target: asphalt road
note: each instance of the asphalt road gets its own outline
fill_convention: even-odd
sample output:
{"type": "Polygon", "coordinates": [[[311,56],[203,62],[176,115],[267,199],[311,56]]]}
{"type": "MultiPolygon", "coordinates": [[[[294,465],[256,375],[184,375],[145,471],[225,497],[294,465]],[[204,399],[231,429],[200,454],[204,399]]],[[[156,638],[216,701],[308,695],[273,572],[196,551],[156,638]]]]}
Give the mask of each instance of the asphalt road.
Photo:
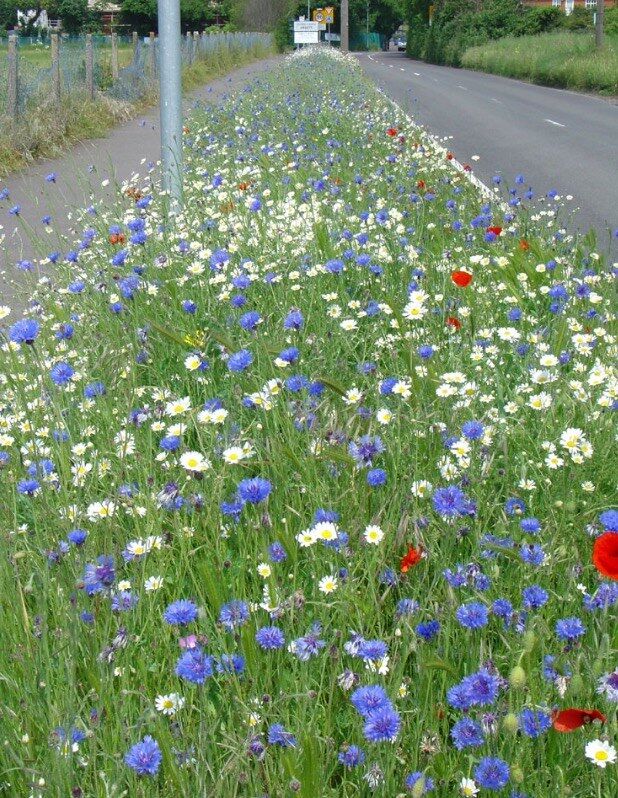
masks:
{"type": "Polygon", "coordinates": [[[618,244],[615,238],[610,242],[610,232],[618,229],[618,105],[598,97],[545,87],[474,71],[431,65],[407,58],[403,53],[391,51],[357,55],[365,72],[418,123],[439,137],[451,137],[447,145],[461,163],[470,163],[479,178],[490,185],[494,175],[500,175],[512,186],[516,175],[522,174],[536,193],[544,194],[552,188],[575,199],[567,204],[579,209],[570,226],[585,231],[592,227],[596,229],[599,248],[616,256],[618,244]]]}

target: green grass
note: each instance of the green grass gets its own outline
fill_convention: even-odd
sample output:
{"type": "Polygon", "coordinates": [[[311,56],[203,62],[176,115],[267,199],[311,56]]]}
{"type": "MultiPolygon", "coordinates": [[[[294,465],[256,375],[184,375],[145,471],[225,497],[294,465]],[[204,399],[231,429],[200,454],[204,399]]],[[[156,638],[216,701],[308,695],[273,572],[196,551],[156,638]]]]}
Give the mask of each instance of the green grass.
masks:
{"type": "MultiPolygon", "coordinates": [[[[83,90],[65,92],[59,108],[45,92],[33,97],[26,112],[22,114],[16,123],[0,113],[1,134],[0,139],[0,177],[19,169],[37,159],[55,157],[77,142],[104,136],[114,125],[138,115],[158,101],[157,88],[153,86],[151,93],[144,96],[136,103],[114,99],[103,93],[97,93],[95,100],[90,100],[83,90]]],[[[183,70],[183,90],[189,91],[252,61],[266,56],[271,53],[266,47],[256,46],[248,52],[237,48],[216,52],[206,59],[201,59],[183,70]]]]}
{"type": "MultiPolygon", "coordinates": [[[[39,69],[47,69],[51,67],[51,47],[48,45],[23,45],[19,47],[19,58],[21,63],[27,67],[39,69]]],[[[127,43],[122,43],[118,45],[119,64],[120,68],[128,66],[131,62],[134,50],[132,45],[127,43]]],[[[96,57],[102,62],[111,64],[111,46],[96,45],[95,49],[96,57]]],[[[6,44],[0,44],[0,59],[5,59],[7,54],[8,49],[6,44]]],[[[72,49],[75,45],[71,44],[72,49]]]]}
{"type": "Polygon", "coordinates": [[[19,277],[37,289],[27,316],[41,325],[26,342],[4,311],[0,338],[0,791],[12,796],[107,798],[289,798],[422,798],[423,784],[406,791],[405,775],[419,770],[436,783],[428,798],[456,798],[484,757],[499,757],[508,767],[508,786],[497,792],[482,788],[478,798],[608,798],[616,792],[616,765],[599,768],[585,757],[585,744],[616,733],[616,707],[599,681],[616,667],[616,621],[610,585],[591,564],[592,539],[603,530],[601,517],[615,500],[615,326],[612,320],[612,276],[592,242],[569,237],[558,199],[529,204],[518,183],[487,199],[452,165],[446,150],[369,83],[355,58],[326,51],[296,55],[220,104],[194,112],[185,129],[183,211],[169,215],[157,175],[142,175],[107,205],[72,215],[78,240],[53,227],[32,239],[39,258],[19,277]],[[369,742],[350,695],[358,685],[383,687],[402,724],[394,741],[369,742]],[[484,725],[478,746],[457,750],[450,734],[465,713],[452,705],[449,689],[483,667],[495,695],[476,694],[468,715],[484,725]],[[599,709],[607,720],[569,733],[517,731],[522,710],[540,711],[547,722],[553,707],[599,709]],[[188,635],[217,663],[225,653],[244,657],[244,673],[217,672],[195,685],[177,665],[188,635]],[[147,734],[156,740],[163,758],[156,775],[139,777],[124,763],[125,754],[147,734]],[[182,626],[164,621],[165,608],[178,599],[192,600],[198,615],[182,626]],[[229,629],[219,620],[222,604],[247,602],[245,624],[229,629]],[[474,600],[490,611],[478,629],[467,629],[457,617],[474,600]],[[264,652],[255,634],[270,623],[282,630],[285,646],[264,652]],[[354,634],[386,645],[388,658],[359,658],[354,634]],[[345,769],[337,759],[351,743],[362,747],[367,761],[359,768],[345,769]],[[584,628],[569,646],[556,634],[557,621],[576,617],[584,628]],[[172,718],[156,710],[156,697],[175,693],[185,702],[172,718]],[[311,631],[320,642],[307,659],[287,647],[311,631]],[[276,723],[297,740],[290,748],[267,742],[276,723]],[[547,594],[526,611],[522,591],[535,584],[547,594]],[[427,555],[404,573],[400,563],[412,545],[427,555]],[[44,265],[51,250],[77,252],[73,261],[44,265]],[[244,479],[265,479],[263,497],[245,494],[244,479]],[[332,526],[314,528],[318,509],[338,516],[332,526]],[[438,621],[436,637],[426,641],[417,624],[438,621]],[[93,568],[103,555],[114,557],[115,574],[93,568]],[[585,609],[583,592],[599,599],[600,608],[585,609]],[[338,589],[326,593],[321,580],[335,575],[338,589]],[[74,728],[84,736],[74,747],[64,739],[74,728]],[[538,518],[539,529],[521,527],[522,518],[538,518]],[[77,527],[88,533],[81,544],[71,533],[77,527]],[[454,272],[473,275],[467,288],[454,272]],[[486,226],[504,228],[493,241],[486,226]],[[442,505],[448,485],[454,502],[442,505]]]}
{"type": "Polygon", "coordinates": [[[609,95],[618,95],[618,37],[607,36],[603,50],[595,50],[594,35],[587,32],[557,32],[533,36],[509,37],[466,50],[462,58],[462,66],[506,76],[519,78],[546,85],[601,93],[609,95]]]}

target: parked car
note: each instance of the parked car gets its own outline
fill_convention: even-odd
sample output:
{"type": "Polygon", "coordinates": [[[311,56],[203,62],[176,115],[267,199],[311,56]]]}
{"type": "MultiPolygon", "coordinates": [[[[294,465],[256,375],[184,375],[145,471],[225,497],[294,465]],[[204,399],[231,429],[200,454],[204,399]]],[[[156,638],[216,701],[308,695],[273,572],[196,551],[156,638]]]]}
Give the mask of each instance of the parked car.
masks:
{"type": "Polygon", "coordinates": [[[397,48],[399,52],[402,52],[406,50],[407,45],[407,41],[404,39],[400,39],[397,44],[397,48]]]}

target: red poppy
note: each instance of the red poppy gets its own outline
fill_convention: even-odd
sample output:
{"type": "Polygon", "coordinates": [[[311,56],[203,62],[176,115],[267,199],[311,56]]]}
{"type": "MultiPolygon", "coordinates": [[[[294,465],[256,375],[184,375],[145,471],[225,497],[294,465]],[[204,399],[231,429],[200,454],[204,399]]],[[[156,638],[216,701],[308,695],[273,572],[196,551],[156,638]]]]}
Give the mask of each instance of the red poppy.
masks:
{"type": "Polygon", "coordinates": [[[449,152],[448,152],[446,156],[447,160],[451,161],[454,157],[453,153],[449,152]]]}
{"type": "Polygon", "coordinates": [[[122,244],[126,241],[124,234],[120,233],[109,234],[109,243],[113,245],[122,244]]]}
{"type": "Polygon", "coordinates": [[[488,232],[492,233],[498,237],[501,233],[503,228],[500,226],[491,226],[486,228],[486,232],[488,232]]]}
{"type": "Polygon", "coordinates": [[[461,322],[455,317],[449,316],[446,320],[446,325],[454,328],[458,330],[462,327],[461,322]]]}
{"type": "Polygon", "coordinates": [[[468,172],[472,172],[472,167],[468,164],[464,164],[463,167],[464,171],[468,172]]]}
{"type": "Polygon", "coordinates": [[[521,238],[519,242],[519,249],[523,251],[525,251],[529,250],[530,246],[526,239],[521,238]]]}
{"type": "Polygon", "coordinates": [[[417,181],[417,188],[422,189],[424,189],[426,185],[426,184],[424,180],[421,180],[417,181]]]}
{"type": "Polygon", "coordinates": [[[592,722],[594,720],[598,720],[602,723],[606,723],[606,716],[602,714],[599,710],[588,710],[573,708],[569,708],[559,711],[555,711],[552,716],[553,727],[556,731],[566,733],[570,732],[592,722]]]}
{"type": "Polygon", "coordinates": [[[423,550],[419,547],[418,549],[413,546],[410,546],[407,552],[401,560],[400,569],[402,573],[406,573],[409,569],[419,563],[423,555],[423,550]]]}
{"type": "Polygon", "coordinates": [[[391,127],[386,130],[386,135],[391,136],[389,137],[394,137],[398,135],[398,129],[393,127],[391,127]]]}
{"type": "Polygon", "coordinates": [[[458,270],[452,272],[451,277],[452,281],[459,287],[464,288],[468,286],[472,282],[473,276],[467,272],[458,270]]]}
{"type": "Polygon", "coordinates": [[[602,574],[614,580],[618,580],[618,533],[607,531],[595,540],[593,551],[592,560],[597,570],[602,574]]]}

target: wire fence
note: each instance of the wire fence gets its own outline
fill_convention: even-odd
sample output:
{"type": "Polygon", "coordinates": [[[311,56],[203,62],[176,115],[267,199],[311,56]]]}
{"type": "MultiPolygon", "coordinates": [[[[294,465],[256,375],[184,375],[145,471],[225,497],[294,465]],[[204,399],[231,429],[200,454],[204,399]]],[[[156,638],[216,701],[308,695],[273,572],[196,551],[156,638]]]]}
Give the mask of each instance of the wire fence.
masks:
{"type": "MultiPolygon", "coordinates": [[[[61,102],[63,96],[69,93],[80,93],[94,98],[99,94],[105,94],[116,99],[134,103],[157,92],[159,46],[156,36],[140,37],[135,33],[131,36],[102,36],[88,35],[75,37],[53,34],[46,41],[16,36],[0,37],[0,116],[4,115],[14,121],[26,114],[30,108],[51,102],[61,102]]],[[[253,51],[272,47],[271,34],[246,32],[238,33],[195,33],[182,36],[182,66],[189,66],[197,61],[207,61],[253,51]]]]}

